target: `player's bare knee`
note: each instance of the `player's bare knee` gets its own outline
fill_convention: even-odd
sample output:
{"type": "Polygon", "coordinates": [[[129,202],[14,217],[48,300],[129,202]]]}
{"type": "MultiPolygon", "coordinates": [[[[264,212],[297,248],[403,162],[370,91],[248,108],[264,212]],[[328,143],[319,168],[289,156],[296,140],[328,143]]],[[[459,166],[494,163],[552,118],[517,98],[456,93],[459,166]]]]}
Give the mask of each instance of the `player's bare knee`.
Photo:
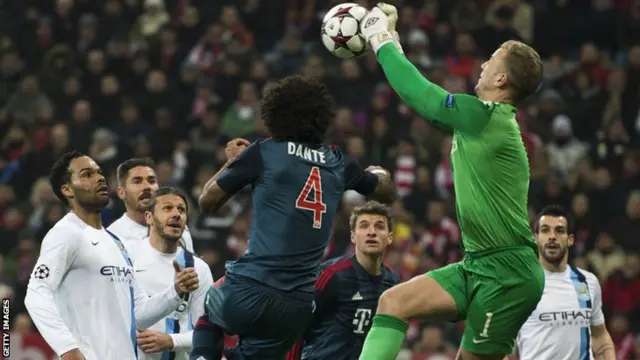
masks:
{"type": "Polygon", "coordinates": [[[403,314],[402,297],[402,289],[398,289],[398,287],[393,287],[383,292],[379,299],[377,311],[378,314],[384,314],[404,318],[403,314]]]}

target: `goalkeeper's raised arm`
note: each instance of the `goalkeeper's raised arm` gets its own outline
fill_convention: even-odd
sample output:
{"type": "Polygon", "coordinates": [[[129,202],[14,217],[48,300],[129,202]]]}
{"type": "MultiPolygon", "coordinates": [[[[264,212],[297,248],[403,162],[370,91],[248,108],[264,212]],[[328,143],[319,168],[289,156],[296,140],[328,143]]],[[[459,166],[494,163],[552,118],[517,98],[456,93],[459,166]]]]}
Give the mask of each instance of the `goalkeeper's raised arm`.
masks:
{"type": "Polygon", "coordinates": [[[542,70],[540,56],[528,45],[515,41],[509,41],[503,44],[482,67],[482,73],[475,88],[478,98],[465,94],[452,94],[423,77],[419,71],[403,54],[395,27],[397,12],[394,6],[381,3],[372,9],[361,22],[361,32],[374,50],[390,84],[404,101],[423,116],[431,120],[465,133],[479,134],[490,120],[493,108],[490,103],[497,102],[514,105],[534,92],[537,88],[542,70]]]}

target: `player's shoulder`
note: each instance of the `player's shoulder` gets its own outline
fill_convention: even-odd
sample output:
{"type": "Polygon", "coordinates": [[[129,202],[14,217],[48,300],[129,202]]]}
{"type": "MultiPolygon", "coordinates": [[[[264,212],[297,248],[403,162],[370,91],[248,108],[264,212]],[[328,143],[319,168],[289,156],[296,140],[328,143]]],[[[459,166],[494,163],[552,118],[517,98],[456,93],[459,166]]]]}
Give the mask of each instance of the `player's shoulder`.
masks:
{"type": "Polygon", "coordinates": [[[125,243],[130,242],[133,240],[139,240],[138,236],[142,232],[146,233],[146,227],[133,221],[125,214],[123,215],[110,224],[105,230],[109,233],[109,235],[117,237],[120,240],[125,243]]]}
{"type": "Polygon", "coordinates": [[[339,279],[344,278],[344,274],[354,268],[354,262],[352,256],[345,256],[334,258],[326,261],[321,264],[319,272],[315,282],[316,291],[325,291],[327,284],[331,283],[336,286],[344,280],[339,279]]]}
{"type": "Polygon", "coordinates": [[[61,219],[48,231],[43,240],[43,245],[65,241],[78,241],[82,239],[84,230],[88,225],[85,223],[73,213],[68,213],[61,219]]]}
{"type": "Polygon", "coordinates": [[[516,119],[516,114],[517,110],[514,106],[510,104],[492,101],[479,100],[486,108],[491,113],[491,117],[492,123],[499,123],[505,126],[518,127],[516,119]]]}
{"type": "Polygon", "coordinates": [[[585,269],[577,267],[574,268],[581,273],[582,273],[585,278],[586,281],[590,288],[592,288],[596,286],[599,287],[600,283],[597,276],[593,273],[585,269]]]}
{"type": "Polygon", "coordinates": [[[338,276],[342,273],[354,268],[354,264],[353,255],[345,255],[331,259],[330,259],[322,263],[320,267],[320,277],[333,277],[338,276]]]}
{"type": "Polygon", "coordinates": [[[274,147],[283,146],[283,142],[277,141],[274,139],[270,137],[266,138],[263,138],[255,140],[249,144],[248,149],[251,149],[248,151],[260,152],[262,148],[263,149],[266,149],[274,147]]]}
{"type": "Polygon", "coordinates": [[[124,217],[126,215],[123,215],[117,219],[110,224],[107,228],[107,230],[113,233],[116,233],[123,230],[126,226],[126,223],[124,217]]]}
{"type": "MultiPolygon", "coordinates": [[[[248,164],[254,163],[262,161],[263,157],[263,152],[267,151],[277,146],[275,141],[271,138],[267,138],[265,139],[259,139],[254,141],[250,143],[244,151],[238,156],[237,160],[241,160],[248,164]]],[[[258,163],[254,165],[259,166],[258,163]]]]}
{"type": "Polygon", "coordinates": [[[398,273],[386,265],[383,265],[383,279],[387,282],[391,283],[393,285],[400,283],[401,279],[401,278],[398,273]]]}

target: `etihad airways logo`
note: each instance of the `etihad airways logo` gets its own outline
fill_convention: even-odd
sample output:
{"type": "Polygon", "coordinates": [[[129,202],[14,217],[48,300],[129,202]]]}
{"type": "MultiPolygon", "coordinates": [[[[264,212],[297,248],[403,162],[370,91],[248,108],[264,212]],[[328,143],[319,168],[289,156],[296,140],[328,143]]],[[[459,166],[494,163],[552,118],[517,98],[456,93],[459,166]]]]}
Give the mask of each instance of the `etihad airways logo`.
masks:
{"type": "Polygon", "coordinates": [[[111,282],[124,283],[131,284],[133,277],[133,272],[132,268],[128,267],[120,266],[116,266],[106,265],[108,266],[103,266],[100,270],[101,275],[109,277],[111,282]]]}
{"type": "Polygon", "coordinates": [[[546,326],[557,327],[571,326],[574,327],[588,327],[590,324],[592,313],[591,309],[581,309],[579,310],[564,311],[544,312],[538,314],[538,320],[546,326]]]}

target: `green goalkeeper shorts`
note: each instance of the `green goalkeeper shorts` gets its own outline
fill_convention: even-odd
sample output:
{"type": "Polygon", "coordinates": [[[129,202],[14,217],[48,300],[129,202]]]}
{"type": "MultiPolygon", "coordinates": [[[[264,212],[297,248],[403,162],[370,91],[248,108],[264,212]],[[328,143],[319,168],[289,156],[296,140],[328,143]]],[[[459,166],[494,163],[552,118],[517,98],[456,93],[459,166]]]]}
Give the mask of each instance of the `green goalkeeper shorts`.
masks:
{"type": "Polygon", "coordinates": [[[461,345],[462,348],[475,354],[496,355],[512,354],[519,330],[536,307],[542,295],[544,287],[544,273],[533,248],[518,247],[494,250],[466,255],[463,261],[426,273],[435,279],[453,298],[456,303],[460,320],[467,319],[461,345]]]}

